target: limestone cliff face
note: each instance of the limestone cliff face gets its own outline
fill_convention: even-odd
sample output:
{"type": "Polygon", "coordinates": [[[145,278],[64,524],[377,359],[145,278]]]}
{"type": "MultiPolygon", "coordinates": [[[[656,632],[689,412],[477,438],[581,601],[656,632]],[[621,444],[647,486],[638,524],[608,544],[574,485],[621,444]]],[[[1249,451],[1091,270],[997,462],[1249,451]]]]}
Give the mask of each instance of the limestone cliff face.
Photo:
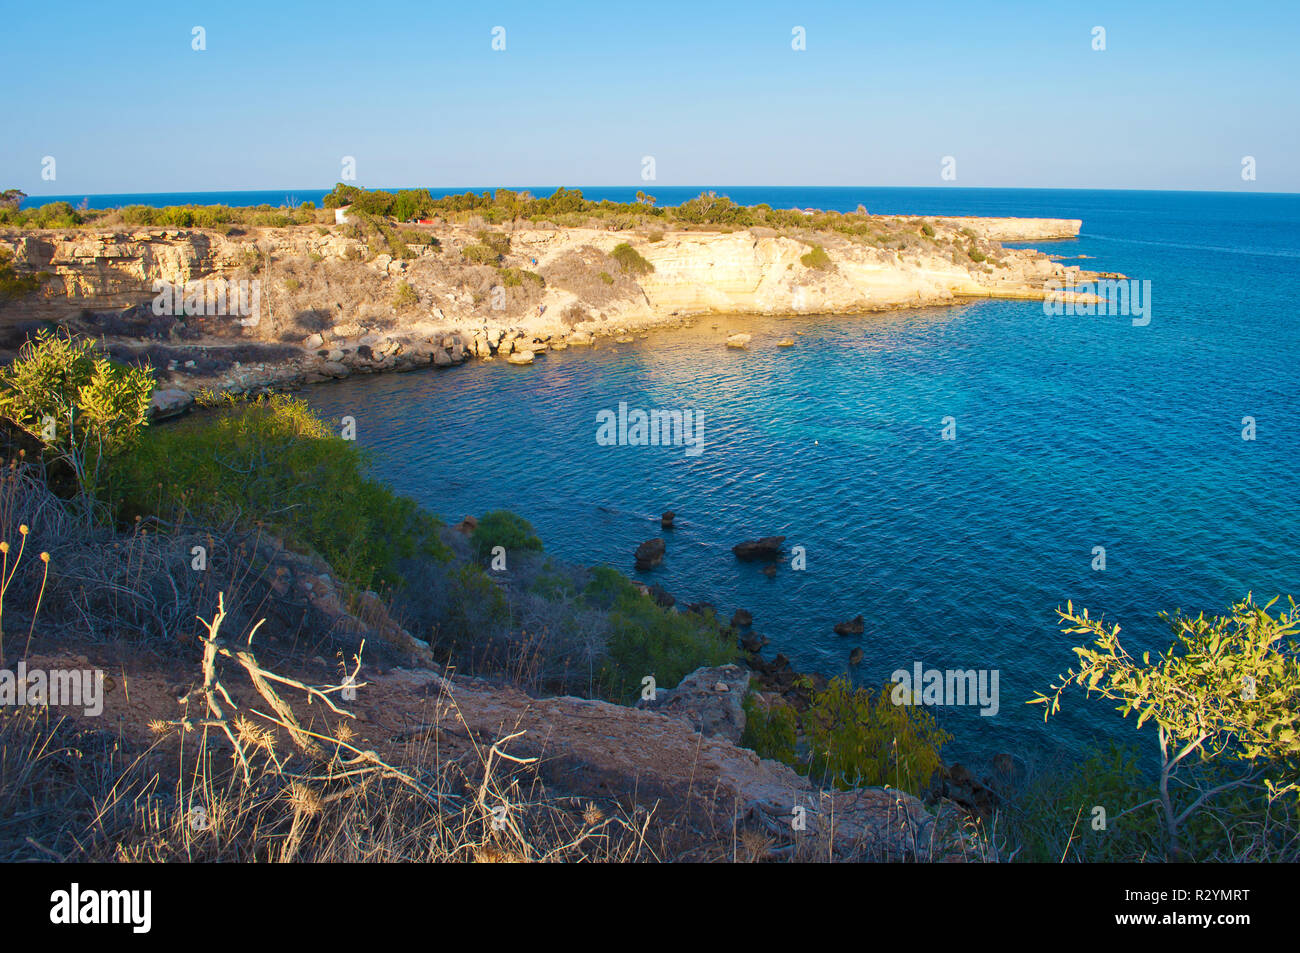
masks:
{"type": "Polygon", "coordinates": [[[675,230],[658,233],[562,227],[403,226],[386,236],[351,226],[213,230],[161,228],[90,230],[0,231],[0,246],[13,252],[18,269],[48,276],[40,290],[0,308],[0,342],[15,346],[32,320],[53,320],[102,339],[120,352],[147,357],[173,376],[166,386],[185,391],[208,385],[240,391],[374,371],[493,357],[527,365],[535,354],[676,323],[698,315],[854,314],[899,307],[949,304],[963,297],[1043,298],[1052,284],[1096,277],[1030,249],[1007,249],[996,241],[1077,234],[1077,220],[880,218],[872,220],[863,233],[675,230]],[[208,306],[156,313],[157,281],[179,288],[198,281],[208,286],[208,306]],[[251,317],[212,307],[212,285],[254,285],[259,309],[251,317]],[[613,253],[621,243],[632,247],[650,269],[629,268],[613,253]]]}
{"type": "MultiPolygon", "coordinates": [[[[939,303],[960,295],[1023,295],[1071,272],[1035,250],[1004,250],[993,241],[1026,240],[1077,233],[1078,221],[1027,219],[935,219],[937,240],[905,248],[883,248],[835,234],[792,237],[751,232],[672,232],[653,242],[642,236],[580,228],[519,230],[511,234],[511,253],[503,263],[547,276],[550,269],[584,252],[599,257],[627,241],[654,266],[653,272],[621,284],[616,295],[594,296],[566,288],[566,281],[549,282],[536,303],[561,309],[573,304],[640,321],[699,313],[814,313],[868,311],[918,303],[939,303]],[[825,269],[810,268],[800,261],[814,244],[824,245],[832,263],[825,269]],[[988,258],[980,263],[952,250],[978,247],[988,258]]],[[[412,260],[396,260],[382,249],[327,228],[257,229],[248,234],[191,229],[141,229],[113,232],[68,231],[0,232],[0,241],[26,269],[51,275],[43,291],[4,310],[0,315],[57,317],[84,309],[122,309],[152,300],[155,280],[178,284],[201,279],[259,278],[275,282],[277,264],[299,264],[343,286],[355,284],[356,296],[341,286],[341,298],[373,299],[370,278],[407,280],[427,306],[401,317],[412,323],[431,319],[450,327],[464,323],[501,324],[528,317],[515,294],[500,308],[471,293],[486,269],[463,261],[459,252],[474,240],[467,230],[449,226],[436,230],[442,251],[417,246],[412,260]]],[[[594,262],[591,273],[617,271],[610,262],[594,262]]],[[[334,304],[307,300],[294,305],[334,304]]]]}

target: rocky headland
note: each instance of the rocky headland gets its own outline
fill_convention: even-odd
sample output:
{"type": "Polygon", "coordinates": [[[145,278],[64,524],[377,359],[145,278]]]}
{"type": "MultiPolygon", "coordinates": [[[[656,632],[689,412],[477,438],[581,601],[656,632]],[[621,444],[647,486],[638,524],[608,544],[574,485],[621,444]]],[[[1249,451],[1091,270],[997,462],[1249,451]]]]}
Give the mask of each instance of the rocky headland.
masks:
{"type": "Polygon", "coordinates": [[[1061,284],[1100,278],[1034,249],[1010,249],[1000,243],[1062,239],[1078,235],[1079,220],[877,217],[879,231],[869,238],[824,231],[788,234],[770,228],[615,231],[589,227],[481,227],[443,222],[405,228],[398,249],[354,225],[203,229],[149,228],[0,229],[0,250],[12,254],[14,270],[40,279],[40,289],[0,306],[0,344],[14,351],[37,326],[55,324],[99,338],[115,357],[150,361],[158,375],[158,412],[175,413],[202,387],[244,395],[366,373],[498,359],[525,366],[544,354],[591,345],[602,338],[625,342],[648,330],[676,327],[703,316],[857,314],[909,307],[948,305],[976,297],[1041,299],[1061,284]]]}

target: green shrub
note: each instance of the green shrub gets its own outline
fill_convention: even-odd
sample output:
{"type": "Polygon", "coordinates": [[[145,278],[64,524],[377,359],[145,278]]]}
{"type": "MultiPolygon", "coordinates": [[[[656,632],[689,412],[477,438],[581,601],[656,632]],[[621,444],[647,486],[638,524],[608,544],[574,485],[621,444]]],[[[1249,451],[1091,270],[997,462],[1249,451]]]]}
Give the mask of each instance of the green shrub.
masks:
{"type": "Polygon", "coordinates": [[[654,271],[653,265],[648,261],[628,243],[620,243],[614,247],[610,253],[610,257],[616,262],[625,273],[641,277],[654,271]]]}
{"type": "Polygon", "coordinates": [[[539,286],[544,286],[545,282],[542,276],[532,271],[514,268],[503,268],[498,271],[505,287],[517,287],[522,285],[525,281],[529,281],[539,286]]]}
{"type": "Polygon", "coordinates": [[[1007,819],[1009,838],[1019,850],[1018,861],[1057,863],[1067,860],[1094,862],[1138,862],[1158,859],[1160,852],[1157,811],[1153,802],[1154,786],[1139,771],[1136,748],[1111,744],[1105,748],[1096,748],[1082,760],[1062,770],[1052,770],[1037,776],[1004,802],[1002,813],[1007,819]],[[1094,829],[1094,809],[1098,806],[1106,812],[1105,829],[1094,829]]]}
{"type": "Polygon", "coordinates": [[[146,425],[154,382],[149,369],[117,365],[95,350],[94,341],[43,330],[21,348],[17,359],[0,373],[0,412],[42,443],[58,459],[70,464],[82,493],[90,495],[101,485],[105,460],[137,446],[146,425]]]}
{"type": "Polygon", "coordinates": [[[833,263],[829,256],[821,245],[814,245],[809,252],[805,253],[800,259],[801,263],[806,267],[816,270],[825,270],[833,267],[833,263]]]}
{"type": "Polygon", "coordinates": [[[476,234],[479,243],[501,257],[509,254],[511,245],[509,236],[503,233],[484,230],[479,230],[476,234]]]}
{"type": "Polygon", "coordinates": [[[765,709],[759,702],[756,695],[751,692],[745,698],[743,706],[746,716],[746,725],[740,742],[741,746],[749,748],[763,758],[776,760],[789,765],[795,765],[798,716],[790,705],[778,702],[765,709]]]}
{"type": "Polygon", "coordinates": [[[510,511],[496,510],[485,514],[479,521],[471,535],[470,542],[476,557],[481,560],[489,560],[493,547],[503,546],[507,553],[521,551],[542,551],[543,544],[528,521],[510,511]]]}
{"type": "Polygon", "coordinates": [[[449,572],[449,591],[446,616],[442,621],[437,641],[439,646],[453,658],[457,644],[472,645],[481,640],[485,630],[509,622],[509,608],[503,591],[478,564],[470,562],[459,565],[449,572]]]}
{"type": "Polygon", "coordinates": [[[393,305],[396,310],[406,310],[413,307],[419,303],[418,295],[407,281],[403,280],[399,282],[393,298],[393,305]]]}
{"type": "Polygon", "coordinates": [[[662,609],[621,574],[603,566],[593,573],[593,578],[584,592],[584,598],[592,604],[609,610],[610,635],[606,646],[607,657],[597,678],[600,695],[622,703],[629,703],[638,698],[643,677],[653,676],[659,686],[674,687],[685,675],[702,666],[721,665],[733,660],[737,653],[730,641],[721,638],[715,626],[691,613],[672,613],[662,609]]]}
{"type": "Polygon", "coordinates": [[[814,695],[811,706],[803,716],[804,732],[811,752],[810,775],[819,782],[833,784],[841,788],[887,785],[916,794],[922,793],[942,764],[941,749],[952,737],[937,727],[932,715],[922,708],[892,703],[889,686],[877,693],[865,688],[854,689],[846,677],[833,678],[826,689],[814,695]]]}
{"type": "Polygon", "coordinates": [[[6,302],[23,297],[38,289],[49,275],[45,273],[31,274],[19,274],[14,267],[12,253],[5,249],[0,249],[0,307],[6,302]]]}
{"type": "Polygon", "coordinates": [[[921,229],[922,234],[929,238],[934,238],[935,234],[935,231],[932,225],[927,222],[922,224],[921,229]]]}
{"type": "Polygon", "coordinates": [[[976,263],[982,263],[987,260],[987,256],[982,253],[973,243],[967,253],[971,260],[976,263]]]}
{"type": "Polygon", "coordinates": [[[598,276],[601,281],[607,285],[612,285],[615,283],[615,279],[607,271],[601,271],[598,276]]]}
{"type": "Polygon", "coordinates": [[[495,264],[500,261],[501,255],[488,246],[481,244],[472,244],[462,249],[462,256],[468,261],[475,264],[495,264]]]}
{"type": "Polygon", "coordinates": [[[1031,703],[1043,704],[1045,718],[1059,711],[1062,694],[1070,685],[1117,703],[1123,715],[1137,714],[1137,728],[1150,721],[1156,726],[1156,804],[1169,858],[1235,859],[1271,855],[1300,834],[1300,614],[1293,600],[1275,616],[1269,613],[1277,599],[1261,607],[1249,595],[1222,616],[1163,614],[1176,639],[1170,649],[1152,662],[1149,651],[1134,659],[1119,641],[1120,627],[1075,611],[1071,603],[1059,614],[1065,634],[1092,636],[1092,645],[1074,648],[1078,661],[1047,694],[1038,694],[1031,703]]]}
{"type": "Polygon", "coordinates": [[[363,590],[398,582],[397,561],[421,552],[444,559],[447,551],[436,538],[437,521],[408,500],[366,476],[369,459],[352,441],[344,441],[300,399],[279,395],[244,403],[235,403],[155,429],[130,453],[121,457],[114,467],[110,498],[123,522],[142,514],[212,526],[262,524],[295,548],[318,552],[344,580],[363,590]]]}

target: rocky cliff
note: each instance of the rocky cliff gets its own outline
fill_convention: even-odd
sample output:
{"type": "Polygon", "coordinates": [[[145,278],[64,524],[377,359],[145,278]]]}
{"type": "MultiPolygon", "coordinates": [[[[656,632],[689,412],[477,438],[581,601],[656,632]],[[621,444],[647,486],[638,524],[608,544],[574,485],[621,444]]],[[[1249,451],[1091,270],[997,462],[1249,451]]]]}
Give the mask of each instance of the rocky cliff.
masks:
{"type": "Polygon", "coordinates": [[[537,354],[714,314],[852,314],[900,307],[949,304],[966,297],[1043,298],[1050,284],[1094,277],[1032,249],[1007,249],[998,242],[1069,237],[1078,232],[1078,220],[1004,219],[911,219],[878,217],[870,233],[682,230],[663,232],[607,231],[590,228],[481,228],[450,224],[368,231],[355,225],[213,230],[143,228],[117,231],[78,229],[0,233],[0,248],[12,251],[18,270],[44,276],[40,290],[0,308],[0,335],[15,348],[38,321],[53,321],[102,338],[120,356],[145,356],[163,375],[162,388],[188,392],[202,385],[244,391],[366,372],[498,357],[529,364],[537,354]]]}

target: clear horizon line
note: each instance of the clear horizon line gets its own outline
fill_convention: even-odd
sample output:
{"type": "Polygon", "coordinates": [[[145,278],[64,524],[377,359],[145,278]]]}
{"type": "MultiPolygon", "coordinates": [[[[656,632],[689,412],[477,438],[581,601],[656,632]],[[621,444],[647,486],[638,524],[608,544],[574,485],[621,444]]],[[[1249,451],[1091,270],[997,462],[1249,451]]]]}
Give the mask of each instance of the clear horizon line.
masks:
{"type": "MultiPolygon", "coordinates": [[[[704,184],[674,185],[659,183],[613,184],[457,186],[356,186],[371,191],[396,191],[406,189],[423,189],[463,192],[494,191],[498,189],[527,190],[568,188],[573,189],[635,189],[646,191],[656,188],[716,190],[723,189],[845,189],[955,191],[1113,192],[1138,192],[1276,196],[1281,195],[1300,195],[1300,191],[1260,191],[1249,189],[1203,189],[1116,187],[1105,188],[1040,186],[886,185],[856,185],[777,184],[747,185],[743,184],[713,185],[704,184]]],[[[291,194],[296,191],[331,192],[335,186],[208,189],[194,188],[148,191],[24,193],[27,198],[65,198],[107,195],[228,194],[256,192],[291,194]]]]}

